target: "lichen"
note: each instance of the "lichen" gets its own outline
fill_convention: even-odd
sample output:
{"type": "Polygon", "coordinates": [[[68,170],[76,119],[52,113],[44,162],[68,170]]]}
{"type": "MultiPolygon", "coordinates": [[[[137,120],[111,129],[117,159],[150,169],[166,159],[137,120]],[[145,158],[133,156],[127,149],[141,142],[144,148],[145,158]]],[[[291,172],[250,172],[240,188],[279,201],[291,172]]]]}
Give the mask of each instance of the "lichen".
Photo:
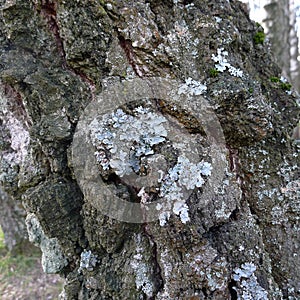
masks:
{"type": "Polygon", "coordinates": [[[225,49],[223,48],[219,48],[217,51],[217,55],[213,54],[212,53],[212,58],[215,63],[216,63],[215,66],[216,70],[220,72],[225,72],[223,71],[228,70],[231,75],[237,77],[243,77],[243,71],[232,66],[231,66],[226,57],[228,57],[228,52],[223,50],[225,49]]]}
{"type": "MultiPolygon", "coordinates": [[[[194,162],[200,158],[195,155],[195,148],[187,145],[194,143],[192,138],[186,144],[184,134],[180,140],[180,133],[174,132],[174,129],[171,130],[168,118],[160,113],[153,111],[151,107],[136,106],[130,114],[119,108],[113,112],[94,119],[90,124],[90,134],[92,143],[96,150],[95,153],[96,158],[101,168],[102,175],[108,178],[110,174],[114,173],[120,177],[128,179],[131,176],[136,175],[140,178],[148,174],[147,181],[145,182],[148,186],[138,186],[139,181],[136,177],[132,184],[138,189],[137,196],[143,204],[151,200],[151,196],[149,192],[149,185],[156,191],[156,196],[164,201],[157,204],[156,208],[159,214],[160,224],[163,226],[170,217],[172,212],[179,217],[182,223],[187,223],[190,219],[188,213],[188,207],[186,203],[187,193],[193,189],[202,187],[205,182],[207,177],[211,175],[212,167],[210,163],[202,160],[194,162]],[[178,152],[176,161],[172,162],[156,149],[166,144],[178,152]],[[176,136],[177,142],[172,141],[172,131],[174,136],[176,136]],[[161,166],[161,169],[155,167],[156,165],[161,166]]],[[[198,93],[193,89],[199,89],[198,84],[195,88],[195,82],[190,79],[187,83],[191,86],[184,88],[191,88],[193,93],[198,93]]]]}
{"type": "Polygon", "coordinates": [[[67,266],[68,262],[63,253],[61,247],[58,242],[57,238],[48,238],[45,234],[37,218],[34,213],[29,213],[26,218],[26,222],[29,240],[40,248],[42,252],[42,265],[44,272],[49,274],[58,273],[66,266],[67,266]]]}
{"type": "Polygon", "coordinates": [[[196,95],[200,95],[204,93],[207,89],[206,85],[202,84],[199,82],[189,77],[189,78],[185,80],[185,83],[180,86],[178,92],[179,95],[184,94],[196,95]]]}
{"type": "Polygon", "coordinates": [[[80,266],[78,270],[78,273],[80,273],[84,270],[90,271],[94,271],[93,270],[96,265],[98,261],[97,259],[97,255],[94,254],[90,251],[92,250],[85,250],[81,253],[80,266]]]}
{"type": "Polygon", "coordinates": [[[163,117],[151,112],[141,107],[134,109],[134,115],[126,114],[121,108],[110,115],[103,116],[100,125],[96,119],[91,125],[91,135],[93,143],[97,150],[95,153],[98,161],[105,171],[112,168],[117,175],[122,176],[129,174],[133,171],[138,172],[140,171],[139,161],[142,156],[146,156],[154,154],[153,147],[163,142],[167,136],[167,132],[163,125],[168,121],[163,117]]]}
{"type": "Polygon", "coordinates": [[[166,249],[164,249],[160,254],[160,263],[162,270],[162,276],[164,279],[164,285],[163,290],[158,293],[157,295],[157,299],[167,300],[171,299],[170,293],[172,289],[172,285],[171,280],[172,276],[175,272],[174,273],[174,268],[176,267],[170,260],[170,252],[166,249]]]}
{"type": "Polygon", "coordinates": [[[163,207],[163,211],[159,218],[161,226],[165,225],[171,214],[170,211],[171,209],[175,215],[180,216],[182,223],[187,223],[190,219],[188,215],[188,207],[185,201],[184,196],[184,190],[192,190],[197,187],[201,187],[205,182],[204,176],[210,176],[212,168],[210,163],[206,162],[202,162],[195,164],[189,161],[189,159],[183,156],[178,156],[178,163],[172,168],[168,172],[161,181],[162,183],[160,190],[160,196],[169,201],[163,205],[157,206],[157,210],[161,210],[163,207]],[[173,203],[172,209],[170,207],[170,203],[173,203]]]}
{"type": "Polygon", "coordinates": [[[152,297],[153,295],[154,288],[153,283],[150,272],[148,263],[145,260],[145,258],[143,254],[143,248],[141,244],[141,236],[137,234],[136,239],[137,245],[136,252],[133,257],[130,264],[134,272],[135,276],[135,281],[137,289],[141,289],[148,297],[152,297]]]}
{"type": "Polygon", "coordinates": [[[0,116],[2,120],[2,126],[8,129],[10,136],[10,146],[13,151],[8,154],[4,154],[4,159],[12,163],[17,164],[21,164],[25,159],[27,155],[28,147],[30,140],[28,129],[27,129],[25,124],[13,114],[12,109],[10,106],[9,101],[4,95],[0,89],[0,101],[1,109],[0,116]]]}
{"type": "Polygon", "coordinates": [[[241,265],[241,268],[236,268],[232,277],[234,281],[238,283],[238,287],[234,287],[237,293],[238,297],[239,300],[268,300],[268,293],[265,289],[260,286],[254,273],[256,270],[256,266],[252,263],[245,263],[241,265]]]}

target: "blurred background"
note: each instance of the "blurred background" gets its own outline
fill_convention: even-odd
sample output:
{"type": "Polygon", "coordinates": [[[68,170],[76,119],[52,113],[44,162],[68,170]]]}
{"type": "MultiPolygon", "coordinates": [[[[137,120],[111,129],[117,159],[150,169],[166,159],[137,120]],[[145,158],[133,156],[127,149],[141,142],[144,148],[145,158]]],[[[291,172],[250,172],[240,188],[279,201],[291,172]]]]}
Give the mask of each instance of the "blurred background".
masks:
{"type": "MultiPolygon", "coordinates": [[[[295,90],[300,94],[300,55],[299,51],[300,47],[300,0],[239,0],[246,4],[251,19],[259,23],[264,29],[264,31],[271,44],[271,49],[279,66],[282,68],[282,76],[290,82],[295,90]]],[[[294,130],[293,137],[296,141],[300,142],[300,119],[298,125],[294,130]]],[[[300,99],[298,93],[297,98],[298,105],[300,106],[300,99]]]]}
{"type": "Polygon", "coordinates": [[[247,4],[251,19],[261,24],[263,27],[267,36],[271,43],[271,48],[276,58],[279,65],[283,70],[283,75],[293,86],[299,93],[300,89],[300,55],[299,51],[300,45],[300,0],[242,0],[240,1],[247,4]]]}

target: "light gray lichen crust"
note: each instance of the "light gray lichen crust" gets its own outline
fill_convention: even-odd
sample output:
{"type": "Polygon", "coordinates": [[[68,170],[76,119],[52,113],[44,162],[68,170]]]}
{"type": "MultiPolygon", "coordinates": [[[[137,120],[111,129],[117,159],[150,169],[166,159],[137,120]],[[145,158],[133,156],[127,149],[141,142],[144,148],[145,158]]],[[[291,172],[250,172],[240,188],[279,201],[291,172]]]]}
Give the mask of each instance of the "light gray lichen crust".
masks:
{"type": "MultiPolygon", "coordinates": [[[[150,186],[155,188],[156,198],[165,200],[157,204],[156,208],[159,213],[160,225],[165,225],[172,213],[179,216],[182,223],[189,222],[188,206],[186,202],[188,193],[196,188],[200,188],[211,174],[212,168],[211,164],[200,159],[197,150],[196,142],[186,130],[174,129],[174,120],[172,123],[169,117],[155,110],[149,106],[140,106],[134,107],[130,113],[120,108],[113,112],[94,119],[90,124],[90,137],[95,150],[95,156],[100,166],[100,173],[108,177],[112,172],[127,181],[129,176],[137,176],[141,179],[150,168],[154,174],[147,177],[146,185],[134,187],[138,190],[137,195],[143,204],[153,199],[148,191],[150,186]],[[167,159],[157,149],[167,144],[177,152],[176,162],[166,163],[167,159]],[[160,169],[155,164],[159,165],[160,169]]],[[[133,183],[137,184],[138,180],[133,183]]]]}
{"type": "Polygon", "coordinates": [[[237,293],[238,297],[239,300],[268,300],[268,293],[265,289],[260,286],[254,273],[256,270],[256,266],[252,263],[245,263],[240,266],[242,267],[234,269],[233,279],[238,283],[238,287],[236,288],[235,289],[237,293]]]}
{"type": "Polygon", "coordinates": [[[43,271],[48,274],[52,274],[59,273],[66,265],[67,267],[68,262],[63,253],[61,247],[58,242],[57,238],[48,238],[45,234],[36,216],[32,213],[28,213],[26,218],[26,222],[29,239],[29,241],[33,243],[41,249],[42,253],[42,263],[43,271]]]}

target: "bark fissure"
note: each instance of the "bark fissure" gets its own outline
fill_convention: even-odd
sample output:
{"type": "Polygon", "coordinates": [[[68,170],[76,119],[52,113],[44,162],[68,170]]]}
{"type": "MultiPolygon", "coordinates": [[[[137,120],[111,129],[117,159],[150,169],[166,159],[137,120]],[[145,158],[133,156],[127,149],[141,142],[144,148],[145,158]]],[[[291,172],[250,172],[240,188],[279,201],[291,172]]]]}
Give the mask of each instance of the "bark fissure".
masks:
{"type": "Polygon", "coordinates": [[[233,280],[231,280],[228,285],[229,293],[230,291],[231,300],[237,300],[238,298],[238,296],[236,290],[236,282],[233,280]]]}
{"type": "Polygon", "coordinates": [[[54,37],[56,42],[57,48],[63,61],[63,65],[66,69],[67,65],[66,56],[64,48],[62,39],[61,39],[59,27],[57,21],[57,3],[50,0],[42,0],[41,4],[35,6],[36,9],[46,21],[48,25],[49,30],[51,31],[54,37]]]}
{"type": "Polygon", "coordinates": [[[136,55],[133,50],[132,42],[130,40],[126,39],[120,34],[118,32],[118,37],[120,45],[124,51],[125,54],[128,61],[128,62],[138,77],[143,77],[144,75],[136,61],[136,55]]]}
{"type": "Polygon", "coordinates": [[[158,255],[157,244],[155,237],[151,234],[150,230],[149,225],[145,224],[144,223],[143,228],[144,233],[148,239],[152,248],[153,261],[154,265],[154,271],[155,273],[153,278],[153,282],[156,289],[154,294],[152,298],[150,299],[156,299],[157,294],[163,290],[164,286],[164,281],[162,275],[162,271],[161,267],[159,263],[158,255]]]}
{"type": "Polygon", "coordinates": [[[95,100],[96,85],[87,75],[82,72],[71,67],[68,63],[66,56],[66,52],[64,48],[64,43],[62,38],[60,34],[60,29],[57,20],[57,2],[53,2],[50,0],[43,0],[40,7],[36,6],[37,11],[40,11],[41,16],[44,17],[47,22],[49,30],[51,31],[55,39],[57,47],[63,62],[63,68],[71,72],[77,76],[87,85],[90,90],[92,100],[95,100]]]}

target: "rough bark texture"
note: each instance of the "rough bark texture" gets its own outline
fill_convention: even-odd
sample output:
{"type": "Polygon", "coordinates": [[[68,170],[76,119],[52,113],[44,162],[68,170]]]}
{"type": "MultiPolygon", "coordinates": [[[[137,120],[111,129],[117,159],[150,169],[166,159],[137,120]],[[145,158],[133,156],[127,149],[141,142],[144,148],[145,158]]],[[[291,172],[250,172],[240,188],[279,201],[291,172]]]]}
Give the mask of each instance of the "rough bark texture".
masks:
{"type": "MultiPolygon", "coordinates": [[[[1,0],[0,38],[1,44],[0,73],[4,92],[10,90],[2,100],[1,149],[1,182],[6,192],[16,201],[22,200],[28,214],[27,223],[30,239],[41,247],[43,254],[43,266],[46,271],[59,273],[67,279],[61,299],[300,299],[299,259],[299,147],[289,137],[299,118],[299,111],[295,96],[286,94],[286,86],[273,80],[282,72],[273,62],[268,45],[257,43],[255,38],[262,29],[248,19],[245,7],[240,2],[223,0],[175,1],[146,0],[134,1],[101,1],[1,0]],[[182,218],[173,212],[163,227],[159,221],[143,224],[128,224],[107,217],[83,195],[74,175],[70,151],[76,126],[86,106],[94,101],[106,85],[117,82],[125,83],[137,77],[159,77],[182,81],[181,93],[197,93],[200,86],[202,95],[196,99],[209,102],[220,122],[226,139],[226,155],[220,154],[224,167],[219,174],[222,178],[219,188],[212,191],[207,199],[202,199],[203,188],[195,189],[185,204],[188,208],[189,221],[183,223],[182,218]]],[[[181,110],[173,111],[160,106],[162,113],[174,117],[192,136],[200,135],[198,146],[210,160],[208,141],[200,129],[201,124],[181,110]]],[[[110,186],[123,186],[115,177],[110,176],[105,182],[110,186]]],[[[176,155],[162,146],[159,150],[176,161],[176,155]]],[[[201,106],[200,102],[191,102],[191,108],[201,106]]]]}

